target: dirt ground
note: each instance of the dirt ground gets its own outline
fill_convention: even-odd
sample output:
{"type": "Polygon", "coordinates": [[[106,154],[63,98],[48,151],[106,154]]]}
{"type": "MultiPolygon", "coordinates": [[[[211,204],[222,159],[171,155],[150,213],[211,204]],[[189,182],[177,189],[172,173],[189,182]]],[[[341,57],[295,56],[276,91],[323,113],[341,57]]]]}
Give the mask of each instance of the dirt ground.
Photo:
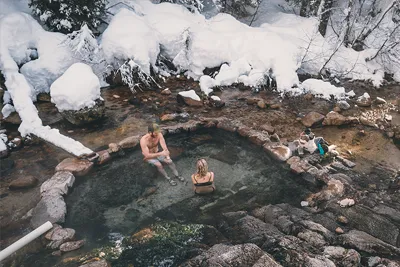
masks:
{"type": "MultiPolygon", "coordinates": [[[[156,121],[165,113],[178,113],[185,112],[189,113],[191,118],[208,117],[219,117],[223,116],[242,121],[245,125],[257,128],[265,124],[273,126],[283,141],[296,139],[304,128],[299,119],[310,111],[315,111],[325,114],[333,109],[334,103],[314,98],[309,99],[302,96],[282,99],[276,92],[268,91],[254,93],[250,90],[241,90],[235,87],[226,88],[215,93],[227,104],[221,109],[206,107],[190,107],[177,104],[176,97],[177,92],[192,89],[199,90],[198,83],[182,79],[171,79],[162,85],[162,89],[169,88],[173,93],[168,96],[161,95],[160,91],[139,92],[134,99],[129,89],[125,87],[119,87],[103,89],[102,94],[106,104],[106,112],[105,119],[97,123],[84,127],[76,127],[64,120],[58,114],[53,104],[47,102],[37,103],[39,113],[45,124],[48,123],[62,133],[81,142],[86,146],[96,151],[107,147],[109,143],[119,141],[129,136],[146,133],[147,127],[147,122],[156,121]],[[261,109],[254,105],[247,105],[246,100],[251,97],[260,97],[270,104],[281,104],[280,109],[261,109]]],[[[62,160],[70,155],[60,149],[42,142],[40,144],[13,151],[7,159],[1,159],[1,165],[8,161],[14,161],[14,167],[1,175],[0,184],[0,231],[1,236],[0,247],[4,247],[15,240],[26,231],[29,221],[21,219],[39,200],[39,193],[40,185],[54,174],[54,167],[62,160]],[[35,176],[40,181],[35,188],[20,191],[12,191],[7,188],[11,181],[27,174],[35,176]]],[[[362,174],[370,173],[375,165],[383,165],[400,171],[400,149],[382,131],[360,125],[342,127],[330,126],[319,128],[313,130],[317,136],[323,136],[329,143],[337,145],[339,153],[357,162],[356,170],[362,174]],[[360,135],[360,130],[364,130],[366,134],[360,135]]],[[[374,99],[376,95],[394,103],[400,94],[400,85],[394,85],[386,86],[378,90],[364,84],[356,83],[347,83],[344,88],[354,90],[358,96],[368,91],[374,99]]],[[[18,135],[16,126],[3,122],[1,126],[14,136],[18,135]]],[[[400,113],[393,114],[393,123],[400,125],[400,113]]],[[[358,115],[360,110],[353,108],[344,115],[358,115]]]]}

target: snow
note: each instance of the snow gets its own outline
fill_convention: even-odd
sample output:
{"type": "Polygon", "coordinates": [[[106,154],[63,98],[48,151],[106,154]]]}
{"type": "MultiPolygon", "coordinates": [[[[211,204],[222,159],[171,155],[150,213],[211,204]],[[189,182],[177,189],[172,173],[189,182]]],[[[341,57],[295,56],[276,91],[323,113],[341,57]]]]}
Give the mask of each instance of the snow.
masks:
{"type": "Polygon", "coordinates": [[[5,118],[6,118],[13,112],[15,112],[15,108],[10,104],[5,104],[2,109],[2,111],[1,111],[4,117],[5,118]]]}
{"type": "Polygon", "coordinates": [[[51,101],[55,104],[59,111],[72,110],[79,110],[86,107],[90,108],[95,105],[95,100],[101,98],[100,93],[100,83],[98,77],[93,72],[91,67],[83,63],[75,63],[68,68],[65,73],[61,76],[51,85],[50,89],[51,101]]]}
{"type": "Polygon", "coordinates": [[[31,11],[28,5],[30,1],[31,0],[0,0],[0,18],[5,15],[7,15],[14,12],[24,12],[29,14],[31,11]]]}
{"type": "Polygon", "coordinates": [[[65,52],[68,49],[60,45],[60,40],[63,35],[58,33],[45,32],[41,27],[30,15],[23,13],[14,13],[0,17],[0,68],[5,78],[5,86],[13,101],[14,107],[20,117],[22,122],[18,130],[22,136],[33,134],[49,142],[58,146],[75,155],[89,154],[93,152],[80,143],[72,139],[60,134],[58,130],[43,125],[38,115],[38,112],[32,101],[36,98],[37,93],[44,91],[48,92],[50,84],[68,67],[72,59],[71,55],[65,52]],[[20,70],[18,64],[29,61],[26,51],[31,53],[29,48],[36,47],[40,58],[24,64],[20,70]]]}
{"type": "Polygon", "coordinates": [[[221,99],[217,96],[213,96],[215,95],[211,96],[211,100],[212,99],[216,101],[221,101],[221,99]]]}
{"type": "Polygon", "coordinates": [[[334,86],[328,82],[325,82],[321,80],[313,79],[308,79],[303,82],[301,86],[304,88],[307,93],[311,93],[314,95],[319,96],[322,98],[329,100],[331,99],[331,95],[338,99],[345,98],[345,88],[343,87],[338,87],[334,86]]]}
{"type": "Polygon", "coordinates": [[[179,92],[179,95],[184,96],[182,97],[187,97],[197,101],[201,101],[200,97],[196,94],[194,90],[191,90],[187,91],[179,92]]]}
{"type": "Polygon", "coordinates": [[[0,139],[0,152],[7,150],[7,147],[5,143],[1,137],[0,139]]]}

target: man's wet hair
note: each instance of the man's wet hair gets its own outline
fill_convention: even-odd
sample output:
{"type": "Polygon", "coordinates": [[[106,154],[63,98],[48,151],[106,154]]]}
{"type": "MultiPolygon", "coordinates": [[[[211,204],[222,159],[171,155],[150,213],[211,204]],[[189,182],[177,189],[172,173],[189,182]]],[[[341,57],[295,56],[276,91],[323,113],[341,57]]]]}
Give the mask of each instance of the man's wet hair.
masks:
{"type": "Polygon", "coordinates": [[[153,124],[149,124],[148,127],[148,132],[154,133],[155,132],[159,132],[159,126],[155,123],[151,123],[153,124]]]}

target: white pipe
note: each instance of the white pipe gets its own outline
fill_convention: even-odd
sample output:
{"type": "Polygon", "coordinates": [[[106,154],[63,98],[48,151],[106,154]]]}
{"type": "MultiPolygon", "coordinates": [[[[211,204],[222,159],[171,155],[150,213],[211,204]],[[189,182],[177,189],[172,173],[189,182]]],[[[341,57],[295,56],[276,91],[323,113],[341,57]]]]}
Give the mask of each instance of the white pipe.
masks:
{"type": "Polygon", "coordinates": [[[9,246],[0,252],[0,262],[6,258],[10,255],[29,243],[41,235],[45,233],[53,227],[52,222],[48,221],[42,225],[9,246]]]}

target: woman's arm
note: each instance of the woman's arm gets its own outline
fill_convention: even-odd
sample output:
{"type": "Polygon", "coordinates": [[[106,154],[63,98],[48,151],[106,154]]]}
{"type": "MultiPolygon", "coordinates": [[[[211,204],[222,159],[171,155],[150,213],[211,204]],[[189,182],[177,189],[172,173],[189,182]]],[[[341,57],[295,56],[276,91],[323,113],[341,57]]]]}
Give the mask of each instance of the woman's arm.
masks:
{"type": "Polygon", "coordinates": [[[194,177],[195,177],[194,173],[191,177],[193,185],[194,184],[196,184],[197,183],[194,177]]]}
{"type": "Polygon", "coordinates": [[[214,180],[214,173],[212,172],[210,172],[211,178],[210,176],[210,181],[213,182],[214,180]]]}

